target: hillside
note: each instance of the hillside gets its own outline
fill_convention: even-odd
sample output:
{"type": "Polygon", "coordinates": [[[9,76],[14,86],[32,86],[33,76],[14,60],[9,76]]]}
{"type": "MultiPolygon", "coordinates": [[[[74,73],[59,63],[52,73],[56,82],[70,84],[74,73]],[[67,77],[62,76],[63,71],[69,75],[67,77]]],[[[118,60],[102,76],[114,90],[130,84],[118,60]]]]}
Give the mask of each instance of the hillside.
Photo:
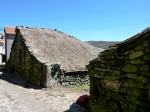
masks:
{"type": "Polygon", "coordinates": [[[96,47],[102,48],[103,49],[107,49],[108,47],[113,45],[119,43],[119,41],[85,41],[88,43],[96,47]]]}

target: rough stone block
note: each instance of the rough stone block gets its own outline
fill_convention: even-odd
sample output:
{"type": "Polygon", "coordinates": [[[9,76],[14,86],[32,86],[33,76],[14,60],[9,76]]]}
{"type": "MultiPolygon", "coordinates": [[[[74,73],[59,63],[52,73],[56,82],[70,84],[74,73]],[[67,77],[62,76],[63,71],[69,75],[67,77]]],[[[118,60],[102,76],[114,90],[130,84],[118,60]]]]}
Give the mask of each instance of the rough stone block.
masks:
{"type": "Polygon", "coordinates": [[[138,77],[138,81],[144,83],[148,83],[148,77],[140,75],[138,77]]]}
{"type": "Polygon", "coordinates": [[[126,74],[128,78],[135,79],[137,79],[137,74],[132,73],[128,73],[126,74]]]}
{"type": "Polygon", "coordinates": [[[144,72],[140,72],[140,74],[146,76],[150,76],[150,71],[146,71],[144,72]]]}
{"type": "Polygon", "coordinates": [[[143,58],[145,60],[150,60],[150,54],[145,54],[143,58]]]}
{"type": "Polygon", "coordinates": [[[146,71],[150,70],[150,66],[148,65],[144,65],[140,67],[140,71],[146,71]]]}
{"type": "Polygon", "coordinates": [[[130,96],[137,97],[142,96],[142,94],[144,91],[140,89],[134,88],[122,88],[122,91],[127,94],[132,95],[130,96]]]}
{"type": "Polygon", "coordinates": [[[104,96],[99,96],[97,99],[97,103],[103,106],[106,106],[107,102],[107,101],[104,96]]]}
{"type": "Polygon", "coordinates": [[[125,73],[126,72],[135,72],[139,69],[134,65],[129,64],[125,65],[122,67],[122,69],[125,73]]]}
{"type": "Polygon", "coordinates": [[[141,44],[140,44],[134,48],[136,49],[134,50],[143,50],[144,48],[145,47],[141,44]]]}
{"type": "Polygon", "coordinates": [[[123,81],[123,86],[126,87],[136,87],[136,81],[131,79],[127,79],[123,81]]]}
{"type": "Polygon", "coordinates": [[[130,60],[131,59],[134,59],[139,57],[143,55],[145,53],[142,51],[137,51],[129,55],[130,60]]]}
{"type": "Polygon", "coordinates": [[[133,59],[133,61],[132,59],[130,63],[133,64],[145,64],[145,61],[142,59],[133,59]]]}
{"type": "Polygon", "coordinates": [[[143,46],[145,47],[149,46],[149,44],[148,40],[144,40],[146,41],[143,41],[143,46]]]}
{"type": "Polygon", "coordinates": [[[108,80],[104,80],[103,82],[102,80],[102,87],[103,87],[110,90],[117,92],[121,91],[120,90],[120,83],[117,81],[108,80]]]}
{"type": "Polygon", "coordinates": [[[150,54],[150,46],[145,48],[145,52],[150,54]]]}
{"type": "Polygon", "coordinates": [[[134,50],[129,50],[124,53],[126,54],[130,54],[136,51],[134,50]]]}

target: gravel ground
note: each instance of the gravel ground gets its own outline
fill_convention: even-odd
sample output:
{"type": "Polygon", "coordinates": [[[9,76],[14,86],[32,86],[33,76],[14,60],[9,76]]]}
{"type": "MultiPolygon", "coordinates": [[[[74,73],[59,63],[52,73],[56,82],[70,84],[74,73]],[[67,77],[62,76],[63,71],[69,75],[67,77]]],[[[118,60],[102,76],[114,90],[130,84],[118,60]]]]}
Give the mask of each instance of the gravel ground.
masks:
{"type": "Polygon", "coordinates": [[[0,72],[0,112],[68,112],[67,110],[69,109],[71,105],[75,102],[78,97],[85,94],[89,94],[89,91],[84,89],[78,89],[69,87],[65,87],[58,85],[52,88],[38,88],[34,87],[22,80],[16,77],[12,74],[5,72],[0,72]]]}

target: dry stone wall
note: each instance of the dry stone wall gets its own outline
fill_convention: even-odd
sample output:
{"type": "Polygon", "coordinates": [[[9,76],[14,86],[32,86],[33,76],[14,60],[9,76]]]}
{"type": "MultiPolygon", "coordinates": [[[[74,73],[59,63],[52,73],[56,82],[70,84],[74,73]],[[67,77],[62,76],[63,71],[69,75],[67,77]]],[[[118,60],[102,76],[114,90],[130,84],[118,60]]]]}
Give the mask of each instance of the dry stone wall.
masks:
{"type": "Polygon", "coordinates": [[[25,44],[21,38],[16,38],[16,39],[13,44],[13,49],[11,49],[11,51],[10,58],[6,64],[6,69],[19,77],[21,77],[25,80],[29,82],[34,85],[39,86],[43,85],[42,84],[42,65],[43,67],[42,63],[41,63],[29,52],[28,48],[25,44]]]}
{"type": "Polygon", "coordinates": [[[90,77],[90,92],[91,102],[90,104],[92,112],[150,112],[150,35],[146,36],[148,37],[142,37],[143,39],[137,42],[129,43],[116,49],[113,49],[107,50],[101,53],[96,59],[91,61],[89,65],[87,67],[89,71],[88,73],[90,77]]]}
{"type": "Polygon", "coordinates": [[[89,75],[88,77],[87,72],[73,72],[75,73],[71,72],[70,73],[66,73],[62,75],[61,74],[60,80],[61,78],[60,82],[61,84],[66,86],[71,85],[89,85],[89,75]]]}

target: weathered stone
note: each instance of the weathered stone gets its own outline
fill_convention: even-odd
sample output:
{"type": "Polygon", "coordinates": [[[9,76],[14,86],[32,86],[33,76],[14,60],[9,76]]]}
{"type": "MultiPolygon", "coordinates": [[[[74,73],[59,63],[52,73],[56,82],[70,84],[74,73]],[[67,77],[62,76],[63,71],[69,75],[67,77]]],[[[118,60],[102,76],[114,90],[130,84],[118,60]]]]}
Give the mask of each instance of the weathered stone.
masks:
{"type": "Polygon", "coordinates": [[[99,106],[101,105],[93,104],[91,107],[91,111],[94,112],[113,112],[113,110],[108,109],[110,108],[99,106]]]}
{"type": "Polygon", "coordinates": [[[108,56],[112,54],[115,54],[116,52],[112,50],[108,50],[104,52],[100,55],[103,57],[104,55],[104,57],[108,56]]]}
{"type": "Polygon", "coordinates": [[[117,80],[123,77],[117,75],[113,75],[111,76],[104,76],[103,78],[107,79],[108,80],[117,80]]]}
{"type": "Polygon", "coordinates": [[[145,54],[143,58],[145,60],[150,60],[150,54],[145,54]]]}
{"type": "Polygon", "coordinates": [[[140,44],[134,48],[136,49],[134,50],[143,50],[144,48],[145,47],[141,44],[140,44]]]}
{"type": "Polygon", "coordinates": [[[146,71],[150,70],[150,66],[148,65],[144,65],[140,67],[140,71],[146,71]]]}
{"type": "Polygon", "coordinates": [[[110,66],[114,66],[119,64],[118,60],[109,60],[108,62],[110,66]]]}
{"type": "Polygon", "coordinates": [[[136,51],[134,50],[129,50],[124,53],[126,54],[130,54],[136,51]]]}
{"type": "Polygon", "coordinates": [[[136,83],[135,80],[129,79],[123,81],[123,86],[126,87],[136,87],[136,83]]]}
{"type": "Polygon", "coordinates": [[[142,96],[143,90],[135,88],[122,88],[122,91],[127,94],[134,96],[132,97],[137,97],[142,96]]]}
{"type": "Polygon", "coordinates": [[[113,69],[108,71],[112,73],[115,75],[121,75],[121,71],[119,70],[115,70],[113,69]]]}
{"type": "Polygon", "coordinates": [[[150,38],[148,38],[149,43],[150,42],[150,38]]]}
{"type": "Polygon", "coordinates": [[[124,65],[122,69],[124,72],[135,72],[139,69],[134,65],[128,64],[126,65],[124,65]]]}
{"type": "Polygon", "coordinates": [[[150,71],[145,71],[147,72],[140,72],[140,74],[146,76],[150,76],[150,71]]]}
{"type": "Polygon", "coordinates": [[[139,75],[138,77],[138,81],[144,83],[148,83],[148,78],[145,76],[139,75]]]}
{"type": "Polygon", "coordinates": [[[108,105],[111,109],[115,111],[116,109],[117,111],[119,107],[118,106],[116,102],[112,100],[111,99],[108,103],[108,105]]]}
{"type": "Polygon", "coordinates": [[[107,101],[104,96],[99,96],[97,99],[98,104],[103,105],[101,106],[106,106],[107,102],[107,101]]]}
{"type": "Polygon", "coordinates": [[[103,87],[116,92],[119,92],[120,88],[120,83],[117,81],[108,80],[104,80],[102,84],[102,88],[103,87]]]}
{"type": "Polygon", "coordinates": [[[126,74],[128,78],[135,79],[137,79],[137,74],[132,73],[128,73],[126,74]]]}
{"type": "Polygon", "coordinates": [[[134,103],[130,103],[129,108],[134,110],[135,112],[137,109],[138,107],[139,106],[134,103]]]}
{"type": "MultiPolygon", "coordinates": [[[[98,62],[99,64],[94,63],[95,67],[92,68],[97,70],[97,76],[95,73],[94,78],[95,78],[92,83],[93,86],[94,84],[92,96],[95,96],[95,98],[92,97],[91,103],[95,102],[95,104],[99,104],[100,108],[102,112],[104,111],[105,112],[106,107],[110,110],[114,111],[115,112],[138,112],[136,111],[142,112],[146,112],[150,110],[149,102],[150,98],[150,90],[149,92],[150,86],[149,82],[150,80],[150,67],[149,63],[150,57],[150,46],[149,48],[150,42],[144,40],[150,36],[150,35],[145,37],[145,36],[136,42],[125,44],[127,45],[122,45],[116,49],[113,49],[111,53],[110,51],[112,50],[107,50],[103,56],[103,60],[102,60],[98,62]],[[109,51],[108,56],[107,55],[107,51],[108,53],[109,51]]],[[[92,111],[97,112],[97,110],[92,111]]]]}
{"type": "Polygon", "coordinates": [[[141,59],[133,59],[133,61],[132,59],[130,63],[133,64],[145,64],[145,61],[141,59]]]}
{"type": "Polygon", "coordinates": [[[145,48],[145,52],[150,54],[150,46],[145,48]]]}
{"type": "Polygon", "coordinates": [[[145,47],[149,46],[149,42],[146,40],[144,41],[143,42],[143,46],[145,47]]]}
{"type": "Polygon", "coordinates": [[[137,88],[139,88],[144,89],[145,87],[143,83],[137,83],[137,88]]]}
{"type": "Polygon", "coordinates": [[[139,57],[143,55],[145,53],[142,51],[137,51],[129,55],[130,60],[131,59],[134,59],[139,57]]]}

